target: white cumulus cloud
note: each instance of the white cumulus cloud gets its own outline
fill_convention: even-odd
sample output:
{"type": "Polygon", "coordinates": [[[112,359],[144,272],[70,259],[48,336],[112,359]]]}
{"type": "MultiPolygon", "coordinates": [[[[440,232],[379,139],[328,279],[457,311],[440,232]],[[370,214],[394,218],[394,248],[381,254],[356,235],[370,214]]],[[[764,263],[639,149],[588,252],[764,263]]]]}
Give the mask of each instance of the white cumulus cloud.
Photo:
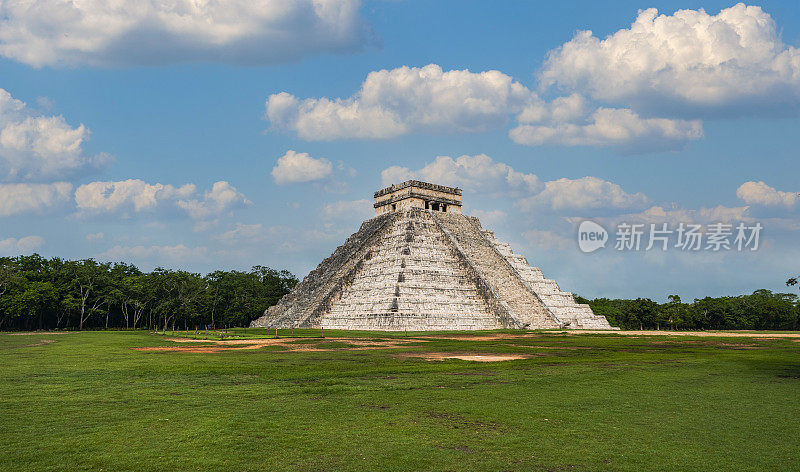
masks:
{"type": "Polygon", "coordinates": [[[570,179],[564,178],[546,182],[544,190],[532,196],[521,199],[517,202],[521,210],[531,210],[537,208],[549,208],[554,211],[596,209],[607,208],[620,209],[642,207],[649,201],[644,194],[636,192],[632,194],[624,191],[620,185],[595,177],[588,176],[578,179],[570,179]]]}
{"type": "Polygon", "coordinates": [[[467,70],[444,71],[436,63],[420,68],[403,66],[395,69],[370,72],[357,93],[347,98],[314,98],[300,99],[286,92],[271,95],[266,102],[266,115],[275,129],[289,130],[306,140],[361,139],[376,139],[391,138],[411,133],[430,133],[481,132],[504,126],[515,115],[519,124],[508,133],[517,144],[533,145],[553,144],[568,145],[612,146],[626,152],[678,149],[688,141],[703,137],[702,125],[699,120],[689,120],[643,117],[628,108],[592,107],[579,93],[546,102],[510,76],[496,70],[474,73],[467,70]]]}
{"type": "Polygon", "coordinates": [[[800,49],[784,44],[781,40],[774,19],[758,6],[748,6],[740,3],[711,16],[703,10],[680,10],[671,15],[661,15],[653,8],[642,10],[630,28],[620,30],[603,39],[596,38],[591,31],[579,31],[571,41],[550,52],[540,74],[540,82],[544,87],[555,85],[564,90],[578,91],[600,101],[632,103],[637,110],[672,111],[676,113],[712,114],[732,110],[738,113],[754,113],[777,106],[797,106],[800,101],[800,49]]]}
{"type": "Polygon", "coordinates": [[[736,192],[738,198],[747,204],[751,204],[769,206],[783,206],[789,208],[793,207],[800,198],[800,193],[794,192],[779,191],[763,182],[748,181],[741,185],[736,192]]]}
{"type": "Polygon", "coordinates": [[[528,89],[507,75],[495,70],[476,73],[465,70],[443,71],[439,65],[431,64],[420,68],[403,66],[392,70],[382,70],[369,73],[358,92],[349,98],[314,98],[300,99],[285,92],[272,95],[266,100],[266,115],[274,127],[295,132],[299,137],[309,140],[326,140],[347,138],[377,139],[394,137],[413,132],[435,133],[483,131],[503,125],[509,120],[509,114],[521,111],[533,95],[528,89]]]}
{"type": "Polygon", "coordinates": [[[516,190],[527,192],[534,192],[541,189],[542,185],[536,175],[523,173],[515,170],[510,166],[504,163],[494,161],[491,157],[484,154],[474,156],[463,155],[455,159],[448,156],[439,156],[432,162],[420,169],[413,171],[405,167],[393,166],[382,171],[381,176],[383,185],[387,186],[407,180],[416,179],[451,186],[497,192],[506,192],[516,190]]]}
{"type": "Polygon", "coordinates": [[[230,212],[234,209],[242,208],[253,203],[248,199],[232,185],[225,181],[219,181],[214,183],[211,190],[203,193],[202,198],[196,198],[188,200],[181,199],[176,202],[178,207],[186,210],[190,217],[200,220],[204,220],[230,212]]]}
{"type": "Polygon", "coordinates": [[[62,116],[47,116],[38,114],[32,110],[23,102],[14,98],[5,89],[0,89],[0,180],[12,181],[31,180],[44,180],[60,178],[73,174],[83,169],[102,166],[111,159],[108,155],[87,156],[83,150],[83,145],[89,136],[89,130],[82,125],[76,127],[70,126],[62,116]]]}
{"type": "Polygon", "coordinates": [[[0,184],[0,217],[9,216],[33,212],[40,213],[49,208],[68,201],[71,196],[72,184],[65,182],[58,182],[50,184],[32,184],[26,183],[0,184]]]}
{"type": "Polygon", "coordinates": [[[698,120],[689,120],[658,118],[645,118],[629,109],[623,109],[599,107],[595,110],[591,110],[583,97],[577,94],[564,97],[560,97],[548,103],[534,102],[523,110],[517,118],[520,125],[509,131],[509,135],[513,141],[519,144],[532,145],[554,144],[572,146],[578,145],[599,146],[613,146],[629,152],[636,152],[678,149],[690,140],[696,140],[703,136],[702,123],[698,120]]]}
{"type": "Polygon", "coordinates": [[[75,201],[80,215],[107,213],[117,213],[128,214],[155,210],[159,208],[176,208],[186,213],[192,218],[198,220],[209,220],[251,203],[243,194],[227,182],[219,181],[213,184],[212,189],[199,195],[195,184],[186,184],[179,187],[159,183],[149,184],[136,178],[122,181],[94,182],[82,185],[75,190],[75,201]]]}
{"type": "Polygon", "coordinates": [[[0,255],[13,256],[32,253],[43,246],[45,241],[41,236],[27,236],[18,239],[16,238],[8,238],[0,241],[0,255]]]}
{"type": "Polygon", "coordinates": [[[310,54],[325,52],[342,52],[358,49],[366,40],[368,29],[359,12],[360,0],[230,0],[223,2],[183,0],[140,0],[131,2],[39,0],[35,2],[0,2],[0,55],[34,66],[69,66],[85,64],[97,66],[120,66],[142,64],[160,64],[193,61],[208,61],[244,64],[262,64],[295,60],[310,54]]]}
{"type": "Polygon", "coordinates": [[[333,171],[333,166],[331,162],[324,158],[315,158],[306,153],[300,153],[290,150],[281,156],[277,161],[271,172],[274,181],[279,185],[323,180],[331,175],[333,171]]]}
{"type": "MultiPolygon", "coordinates": [[[[681,223],[694,224],[728,223],[741,222],[751,222],[752,218],[748,215],[748,207],[728,207],[720,205],[715,207],[702,207],[694,209],[679,208],[667,209],[661,206],[653,206],[637,213],[629,213],[602,219],[608,222],[610,227],[617,223],[655,224],[659,227],[664,223],[673,228],[681,223]]],[[[576,218],[573,222],[580,222],[576,218]]]]}
{"type": "Polygon", "coordinates": [[[138,179],[129,179],[122,181],[98,181],[82,185],[75,191],[75,200],[79,210],[85,212],[109,213],[124,210],[137,212],[157,207],[161,202],[188,198],[196,192],[196,187],[192,184],[188,184],[178,187],[158,183],[150,184],[138,179]]]}
{"type": "Polygon", "coordinates": [[[573,180],[564,178],[551,181],[541,181],[536,174],[519,172],[507,164],[496,161],[489,156],[482,154],[473,156],[465,155],[456,159],[446,156],[440,156],[420,169],[414,170],[404,167],[393,166],[386,169],[381,173],[383,185],[389,185],[411,179],[421,180],[434,183],[461,187],[470,191],[491,196],[503,196],[515,199],[518,208],[525,211],[547,208],[554,211],[585,209],[625,209],[642,207],[649,201],[643,193],[627,193],[617,184],[595,177],[589,176],[573,180]]]}

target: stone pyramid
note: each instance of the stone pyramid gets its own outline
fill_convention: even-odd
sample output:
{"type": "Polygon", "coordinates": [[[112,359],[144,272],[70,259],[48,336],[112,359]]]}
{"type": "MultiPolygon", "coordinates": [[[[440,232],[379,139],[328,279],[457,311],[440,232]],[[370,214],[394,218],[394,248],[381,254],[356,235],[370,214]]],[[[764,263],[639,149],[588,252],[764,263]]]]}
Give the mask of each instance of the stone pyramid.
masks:
{"type": "Polygon", "coordinates": [[[409,181],[375,192],[375,217],[367,221],[299,284],[261,317],[251,323],[251,327],[284,328],[294,327],[375,330],[471,330],[509,328],[528,329],[562,328],[581,329],[612,329],[605,317],[595,315],[588,305],[577,303],[571,293],[562,291],[555,281],[545,278],[540,270],[529,265],[525,257],[513,253],[509,245],[498,240],[492,231],[483,229],[478,219],[461,214],[461,189],[416,181],[409,181]]]}

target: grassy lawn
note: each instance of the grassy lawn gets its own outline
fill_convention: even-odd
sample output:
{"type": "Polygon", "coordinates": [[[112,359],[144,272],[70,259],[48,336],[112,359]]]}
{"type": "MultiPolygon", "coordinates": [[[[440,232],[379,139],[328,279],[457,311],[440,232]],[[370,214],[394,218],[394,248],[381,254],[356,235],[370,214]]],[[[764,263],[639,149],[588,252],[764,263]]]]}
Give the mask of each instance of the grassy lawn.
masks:
{"type": "MultiPolygon", "coordinates": [[[[0,471],[74,470],[369,471],[411,470],[474,471],[712,470],[729,471],[797,470],[800,465],[800,341],[789,339],[720,338],[681,336],[570,335],[542,332],[523,338],[514,333],[449,334],[337,332],[299,331],[286,344],[208,352],[140,351],[131,348],[188,345],[170,341],[171,333],[159,335],[143,332],[89,332],[60,334],[0,335],[0,471]],[[499,362],[477,362],[453,359],[432,362],[416,356],[428,353],[522,354],[528,358],[499,362]],[[360,348],[373,339],[370,349],[360,348]]],[[[224,339],[255,340],[275,335],[264,330],[231,330],[224,339]]],[[[201,331],[199,347],[213,346],[220,334],[201,331]]]]}

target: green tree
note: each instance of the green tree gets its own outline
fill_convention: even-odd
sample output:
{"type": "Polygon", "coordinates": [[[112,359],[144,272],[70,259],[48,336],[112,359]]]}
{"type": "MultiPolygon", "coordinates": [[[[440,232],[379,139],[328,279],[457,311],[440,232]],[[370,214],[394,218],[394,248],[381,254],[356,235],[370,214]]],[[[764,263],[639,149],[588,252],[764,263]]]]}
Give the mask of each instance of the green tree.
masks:
{"type": "Polygon", "coordinates": [[[43,318],[45,313],[53,308],[58,302],[58,294],[54,286],[50,282],[35,281],[25,284],[24,290],[19,290],[11,297],[10,304],[14,313],[19,317],[27,318],[26,326],[36,326],[40,329],[44,328],[43,318]]]}
{"type": "Polygon", "coordinates": [[[67,262],[64,268],[70,281],[69,292],[65,299],[65,305],[78,314],[79,324],[78,329],[83,330],[84,323],[94,314],[102,313],[105,306],[113,300],[108,290],[110,286],[109,263],[100,264],[92,259],[67,262]]]}
{"type": "Polygon", "coordinates": [[[8,321],[12,319],[18,313],[12,305],[13,292],[19,289],[24,283],[24,279],[19,272],[16,266],[16,259],[8,257],[2,257],[0,260],[0,329],[8,321]]]}
{"type": "Polygon", "coordinates": [[[670,325],[671,329],[675,329],[676,326],[683,326],[687,317],[687,307],[681,300],[680,296],[672,294],[668,296],[668,303],[666,303],[661,311],[662,315],[659,319],[670,325]]]}
{"type": "Polygon", "coordinates": [[[205,282],[199,275],[183,271],[176,271],[160,268],[156,268],[153,273],[152,281],[156,292],[154,311],[163,319],[165,332],[171,323],[174,331],[175,322],[181,320],[187,323],[196,313],[198,303],[205,288],[205,282]]]}

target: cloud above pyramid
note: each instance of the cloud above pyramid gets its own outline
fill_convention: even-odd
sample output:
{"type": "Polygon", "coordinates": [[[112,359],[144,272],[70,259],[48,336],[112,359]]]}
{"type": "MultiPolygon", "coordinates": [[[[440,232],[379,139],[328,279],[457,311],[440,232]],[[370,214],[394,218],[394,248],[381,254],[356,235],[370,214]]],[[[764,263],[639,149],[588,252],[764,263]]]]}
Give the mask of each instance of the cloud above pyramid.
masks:
{"type": "Polygon", "coordinates": [[[112,160],[110,156],[102,153],[94,156],[84,153],[84,145],[91,133],[84,125],[72,126],[61,116],[47,115],[30,108],[26,103],[13,97],[8,91],[0,88],[0,181],[43,181],[75,175],[80,172],[105,166],[112,160]]]}
{"type": "Polygon", "coordinates": [[[482,133],[512,125],[507,134],[514,143],[529,146],[544,145],[610,147],[624,154],[682,150],[690,142],[705,138],[703,120],[735,116],[794,116],[800,106],[800,49],[782,42],[776,21],[759,7],[738,4],[711,16],[703,10],[678,10],[671,15],[659,14],[655,8],[641,11],[632,25],[601,39],[588,30],[577,32],[573,39],[548,52],[531,86],[499,70],[446,70],[441,65],[403,66],[370,72],[352,96],[300,98],[287,91],[274,92],[266,101],[266,115],[274,130],[288,132],[308,141],[391,139],[410,134],[482,133]]]}
{"type": "Polygon", "coordinates": [[[643,208],[650,201],[642,192],[628,193],[620,185],[597,177],[587,176],[576,179],[561,178],[556,180],[542,181],[536,174],[519,172],[506,163],[496,161],[489,156],[483,154],[474,156],[464,155],[454,159],[448,156],[440,156],[418,170],[412,170],[405,167],[393,166],[383,170],[381,176],[384,186],[410,179],[417,179],[466,188],[489,195],[511,197],[515,202],[515,206],[523,211],[540,211],[545,210],[557,212],[598,209],[632,209],[643,208]]]}
{"type": "Polygon", "coordinates": [[[742,114],[768,114],[776,108],[797,107],[800,102],[800,49],[782,42],[777,25],[771,16],[758,6],[748,6],[740,3],[711,16],[703,10],[679,10],[671,15],[660,14],[653,8],[640,11],[632,25],[601,39],[588,30],[576,33],[573,39],[551,52],[538,76],[542,87],[554,86],[563,91],[575,91],[605,102],[630,104],[640,111],[695,115],[742,114]]]}
{"type": "Polygon", "coordinates": [[[516,118],[519,125],[510,131],[510,138],[518,144],[539,145],[543,144],[609,146],[635,152],[639,150],[680,148],[688,141],[703,137],[702,124],[698,121],[661,118],[646,118],[627,108],[594,107],[578,96],[561,98],[548,102],[510,76],[496,70],[473,72],[466,70],[444,70],[436,63],[421,67],[401,67],[369,73],[357,92],[346,98],[298,98],[287,92],[274,93],[265,101],[266,116],[275,130],[290,132],[305,140],[324,141],[343,139],[389,139],[414,133],[431,134],[478,133],[501,128],[516,118]]]}
{"type": "Polygon", "coordinates": [[[368,28],[360,13],[360,0],[302,0],[287,2],[276,0],[234,0],[223,2],[193,2],[184,0],[119,2],[92,1],[82,2],[65,2],[57,0],[41,0],[32,5],[27,2],[3,2],[0,6],[0,55],[36,67],[48,66],[67,67],[80,65],[103,66],[155,65],[188,62],[220,62],[251,65],[294,61],[306,56],[321,53],[339,53],[357,50],[363,46],[368,36],[368,28]]]}

